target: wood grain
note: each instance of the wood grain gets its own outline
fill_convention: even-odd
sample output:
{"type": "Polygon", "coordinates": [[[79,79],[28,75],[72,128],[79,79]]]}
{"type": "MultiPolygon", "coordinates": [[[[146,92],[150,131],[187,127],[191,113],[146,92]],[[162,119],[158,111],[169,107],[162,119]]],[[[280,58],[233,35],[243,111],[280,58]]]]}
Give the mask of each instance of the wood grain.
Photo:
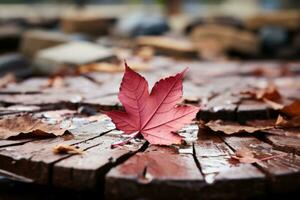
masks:
{"type": "Polygon", "coordinates": [[[265,181],[265,175],[258,169],[250,164],[243,164],[238,162],[231,158],[233,152],[230,147],[225,144],[217,135],[202,130],[199,133],[199,139],[196,141],[194,146],[195,150],[195,155],[199,163],[200,168],[205,180],[210,186],[205,189],[210,198],[223,199],[224,197],[232,199],[237,199],[243,196],[243,198],[252,198],[262,196],[266,193],[265,189],[266,185],[264,179],[265,181]],[[218,191],[217,193],[213,191],[218,191]]]}
{"type": "Polygon", "coordinates": [[[259,140],[256,138],[249,136],[243,136],[241,137],[223,137],[224,141],[231,147],[236,150],[245,147],[250,149],[254,152],[257,157],[262,159],[267,157],[274,156],[274,158],[264,161],[259,161],[256,166],[263,171],[268,177],[270,190],[275,193],[286,192],[292,192],[297,190],[299,184],[300,168],[300,163],[299,156],[274,150],[272,146],[259,140]]]}
{"type": "Polygon", "coordinates": [[[138,198],[161,199],[170,198],[174,199],[191,198],[199,198],[204,185],[204,180],[194,161],[193,156],[188,154],[184,155],[178,154],[176,149],[174,149],[167,147],[159,147],[151,146],[144,152],[138,153],[122,164],[111,170],[106,177],[106,197],[109,199],[116,199],[123,198],[121,199],[138,198]]]}

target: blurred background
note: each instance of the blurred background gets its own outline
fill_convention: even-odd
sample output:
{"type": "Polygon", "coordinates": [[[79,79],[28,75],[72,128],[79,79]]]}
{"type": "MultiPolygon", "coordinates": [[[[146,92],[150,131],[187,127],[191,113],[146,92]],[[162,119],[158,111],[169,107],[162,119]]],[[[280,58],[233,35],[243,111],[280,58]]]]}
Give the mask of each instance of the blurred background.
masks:
{"type": "Polygon", "coordinates": [[[300,1],[295,0],[158,0],[0,0],[0,76],[12,71],[21,78],[35,74],[80,73],[95,71],[118,71],[122,68],[119,63],[124,59],[135,59],[136,68],[142,68],[141,64],[155,56],[160,55],[182,60],[210,61],[221,62],[229,60],[298,60],[300,53],[300,1]]]}

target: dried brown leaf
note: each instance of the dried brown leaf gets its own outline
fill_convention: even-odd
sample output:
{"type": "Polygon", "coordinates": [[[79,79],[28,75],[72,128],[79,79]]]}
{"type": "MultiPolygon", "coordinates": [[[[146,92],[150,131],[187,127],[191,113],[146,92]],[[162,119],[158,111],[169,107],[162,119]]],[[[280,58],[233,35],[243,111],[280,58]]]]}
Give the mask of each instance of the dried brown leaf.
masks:
{"type": "Polygon", "coordinates": [[[242,163],[255,163],[259,161],[259,160],[254,157],[254,153],[249,149],[244,147],[245,148],[238,149],[235,153],[235,154],[231,156],[232,158],[237,160],[242,163]]]}
{"type": "Polygon", "coordinates": [[[66,130],[71,126],[71,122],[67,120],[58,121],[50,119],[44,118],[39,118],[31,114],[25,114],[17,116],[13,115],[14,116],[7,116],[1,119],[0,120],[0,139],[17,139],[21,138],[42,137],[53,137],[60,136],[66,133],[66,130]]]}
{"type": "Polygon", "coordinates": [[[297,116],[290,119],[286,119],[280,115],[279,115],[276,122],[276,126],[278,127],[287,128],[291,128],[300,127],[300,116],[297,116]]]}
{"type": "Polygon", "coordinates": [[[277,102],[281,100],[281,95],[275,85],[271,84],[269,84],[266,88],[261,90],[257,91],[256,96],[257,99],[261,99],[261,100],[265,99],[270,100],[274,102],[277,102]]]}
{"type": "Polygon", "coordinates": [[[242,133],[254,133],[254,132],[266,130],[271,128],[274,126],[255,126],[245,125],[241,125],[236,122],[231,122],[227,121],[225,122],[221,120],[217,120],[215,121],[211,121],[206,124],[207,127],[216,132],[222,132],[229,135],[233,134],[242,133]]]}
{"type": "Polygon", "coordinates": [[[300,100],[296,100],[291,103],[283,107],[281,111],[282,112],[287,115],[291,117],[300,116],[300,100]]]}
{"type": "Polygon", "coordinates": [[[265,99],[265,98],[262,100],[272,108],[275,110],[279,110],[283,108],[285,106],[281,103],[278,103],[271,100],[265,99]]]}
{"type": "Polygon", "coordinates": [[[77,148],[73,146],[65,144],[59,144],[54,147],[53,148],[53,153],[56,154],[82,154],[83,152],[83,150],[79,148],[77,148]]]}
{"type": "Polygon", "coordinates": [[[238,149],[235,153],[235,156],[240,157],[254,157],[254,155],[252,151],[250,149],[246,148],[240,148],[242,149],[238,149]]]}
{"type": "Polygon", "coordinates": [[[254,152],[249,149],[249,148],[244,147],[239,149],[235,152],[235,154],[231,156],[232,158],[237,160],[241,163],[251,164],[256,162],[269,160],[274,158],[284,156],[284,154],[276,154],[269,156],[262,157],[260,158],[256,158],[261,156],[257,155],[260,152],[254,152]]]}
{"type": "Polygon", "coordinates": [[[280,126],[287,123],[287,122],[280,114],[277,119],[275,124],[276,126],[280,126]]]}
{"type": "Polygon", "coordinates": [[[240,94],[249,98],[250,98],[262,101],[264,100],[268,100],[274,102],[280,103],[282,98],[280,93],[275,85],[270,83],[266,88],[260,89],[253,89],[245,91],[242,91],[240,94]]]}

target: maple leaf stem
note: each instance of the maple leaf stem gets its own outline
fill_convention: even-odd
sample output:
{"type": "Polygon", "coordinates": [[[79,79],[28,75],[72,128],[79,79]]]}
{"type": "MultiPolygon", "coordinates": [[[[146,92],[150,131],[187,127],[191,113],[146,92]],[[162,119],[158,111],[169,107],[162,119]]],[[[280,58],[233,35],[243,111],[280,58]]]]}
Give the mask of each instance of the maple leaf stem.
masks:
{"type": "Polygon", "coordinates": [[[140,134],[140,132],[138,131],[134,132],[131,134],[127,136],[129,137],[124,140],[116,142],[112,144],[111,143],[111,148],[115,148],[119,146],[125,145],[126,144],[131,140],[140,134]]]}

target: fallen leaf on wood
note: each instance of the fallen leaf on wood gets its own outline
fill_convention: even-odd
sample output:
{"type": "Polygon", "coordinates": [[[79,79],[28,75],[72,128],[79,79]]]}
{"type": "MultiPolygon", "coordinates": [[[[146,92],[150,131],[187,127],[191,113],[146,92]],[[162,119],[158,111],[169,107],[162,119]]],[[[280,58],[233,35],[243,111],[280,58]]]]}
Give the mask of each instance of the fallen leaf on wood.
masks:
{"type": "Polygon", "coordinates": [[[272,108],[275,110],[280,110],[285,106],[281,103],[278,103],[267,99],[264,99],[262,100],[272,108]]]}
{"type": "Polygon", "coordinates": [[[244,147],[239,149],[235,152],[235,154],[230,157],[237,160],[241,163],[251,164],[254,163],[261,161],[264,161],[279,157],[284,156],[284,154],[277,154],[265,157],[260,158],[256,158],[256,153],[258,152],[253,152],[248,148],[244,147]]]}
{"type": "Polygon", "coordinates": [[[35,117],[31,114],[26,114],[18,116],[12,115],[14,116],[8,116],[0,119],[0,139],[18,139],[22,138],[41,137],[54,137],[63,135],[66,131],[71,125],[71,121],[58,121],[60,122],[35,117]]]}
{"type": "Polygon", "coordinates": [[[300,116],[296,116],[291,118],[292,119],[286,119],[280,115],[279,115],[277,119],[276,124],[277,127],[290,128],[300,127],[300,116]]]}
{"type": "Polygon", "coordinates": [[[132,138],[142,136],[151,144],[163,145],[180,144],[183,142],[182,137],[175,133],[178,130],[195,118],[196,114],[199,110],[199,107],[184,105],[178,105],[182,99],[182,82],[186,70],[173,76],[161,80],[156,83],[149,95],[148,87],[148,83],[145,78],[128,67],[126,63],[125,64],[126,70],[120,87],[119,98],[126,112],[120,111],[113,111],[105,113],[112,119],[118,129],[124,131],[124,134],[131,135],[132,138]]]}
{"type": "Polygon", "coordinates": [[[257,92],[256,97],[258,99],[265,99],[270,100],[275,102],[279,102],[277,101],[281,100],[281,95],[275,85],[271,84],[269,85],[264,89],[257,92]]]}
{"type": "Polygon", "coordinates": [[[232,158],[237,160],[242,163],[250,163],[248,164],[258,162],[259,160],[255,158],[253,153],[250,149],[243,147],[245,148],[238,149],[235,153],[235,154],[231,156],[232,158]]]}
{"type": "Polygon", "coordinates": [[[248,98],[252,98],[258,100],[264,100],[264,99],[275,102],[280,102],[281,100],[281,95],[278,90],[276,86],[272,84],[269,84],[266,88],[260,89],[255,88],[250,90],[241,92],[241,96],[242,95],[248,96],[248,98]]]}
{"type": "Polygon", "coordinates": [[[279,115],[276,121],[275,125],[277,126],[281,126],[286,124],[287,123],[287,119],[286,121],[281,115],[279,115]]]}
{"type": "Polygon", "coordinates": [[[262,89],[255,89],[247,91],[241,92],[241,96],[242,95],[246,96],[246,98],[250,98],[265,102],[268,105],[275,110],[280,110],[284,108],[285,106],[283,105],[287,102],[284,101],[288,100],[283,98],[282,97],[276,86],[272,84],[269,84],[266,88],[262,89]]]}
{"type": "Polygon", "coordinates": [[[275,102],[267,99],[263,99],[263,101],[269,105],[269,106],[275,110],[280,110],[280,111],[288,116],[292,117],[296,116],[300,116],[300,100],[297,100],[290,102],[290,100],[285,99],[286,102],[283,101],[283,100],[279,102],[275,102]]]}
{"type": "Polygon", "coordinates": [[[83,152],[83,150],[79,148],[77,148],[73,146],[65,144],[59,144],[54,147],[53,148],[53,153],[56,154],[82,154],[83,152]]]}
{"type": "Polygon", "coordinates": [[[271,128],[274,126],[258,126],[242,125],[236,122],[226,121],[218,120],[214,120],[216,121],[210,121],[204,125],[213,131],[216,132],[222,132],[229,135],[233,134],[242,133],[254,133],[254,132],[266,130],[271,128]]]}
{"type": "Polygon", "coordinates": [[[296,100],[291,103],[285,106],[281,109],[281,112],[291,117],[300,116],[300,100],[296,100]]]}

